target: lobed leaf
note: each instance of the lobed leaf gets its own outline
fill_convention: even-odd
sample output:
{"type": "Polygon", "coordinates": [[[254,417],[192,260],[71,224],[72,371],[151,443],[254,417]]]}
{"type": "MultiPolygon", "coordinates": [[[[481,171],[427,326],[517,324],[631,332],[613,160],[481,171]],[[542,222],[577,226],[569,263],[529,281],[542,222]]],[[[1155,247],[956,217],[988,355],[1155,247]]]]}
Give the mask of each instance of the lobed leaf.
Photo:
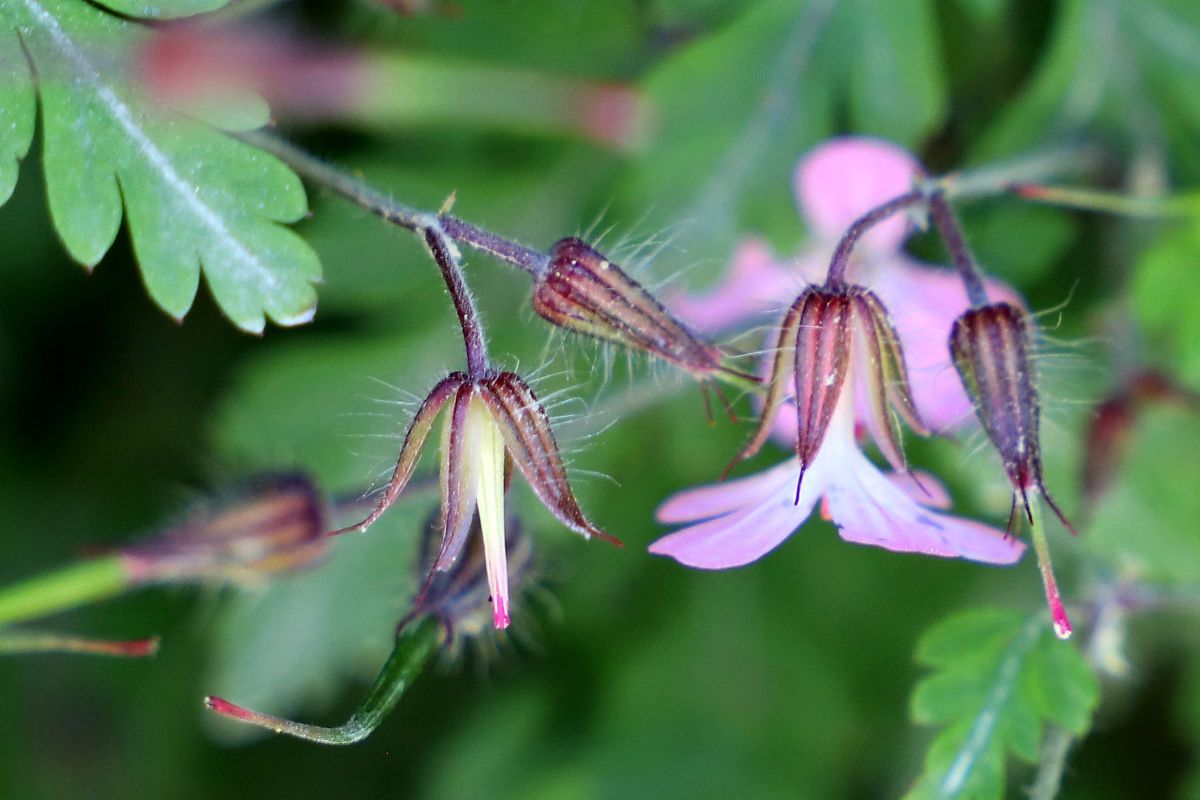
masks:
{"type": "MultiPolygon", "coordinates": [[[[158,306],[180,320],[194,302],[202,269],[213,296],[226,315],[244,331],[262,332],[267,316],[279,325],[303,324],[313,317],[316,301],[313,284],[320,280],[320,265],[313,251],[295,234],[278,223],[296,222],[308,211],[304,190],[295,174],[275,158],[202,125],[152,105],[117,67],[147,34],[143,28],[78,0],[9,0],[0,7],[0,61],[7,75],[0,91],[0,151],[0,200],[8,199],[16,179],[16,160],[27,154],[34,126],[33,78],[36,74],[41,106],[46,181],[52,220],[71,257],[88,267],[94,266],[113,245],[124,213],[147,290],[158,306]]],[[[174,3],[107,3],[115,10],[158,16],[174,16],[221,6],[216,0],[182,0],[174,3]]]]}
{"type": "Polygon", "coordinates": [[[912,698],[912,714],[919,723],[945,725],[927,753],[924,772],[907,798],[1000,798],[1004,796],[1006,754],[1011,753],[1027,761],[1036,760],[1045,725],[1052,722],[1079,736],[1086,731],[1098,699],[1098,684],[1088,665],[1074,647],[1056,639],[1040,614],[1031,617],[1014,611],[976,609],[958,613],[934,626],[918,643],[917,660],[935,670],[918,684],[912,698]]]}

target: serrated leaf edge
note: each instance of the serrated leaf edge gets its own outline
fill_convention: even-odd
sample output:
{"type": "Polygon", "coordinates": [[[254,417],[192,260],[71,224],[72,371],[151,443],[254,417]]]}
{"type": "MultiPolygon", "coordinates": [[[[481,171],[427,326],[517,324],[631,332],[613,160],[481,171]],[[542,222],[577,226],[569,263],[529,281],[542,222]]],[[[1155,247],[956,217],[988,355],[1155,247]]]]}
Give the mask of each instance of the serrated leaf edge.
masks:
{"type": "MultiPolygon", "coordinates": [[[[254,273],[253,280],[265,295],[281,289],[278,277],[232,233],[221,218],[180,175],[169,159],[137,123],[131,110],[115,91],[100,79],[98,70],[92,65],[52,14],[36,0],[19,0],[42,27],[73,65],[81,78],[94,90],[114,119],[168,186],[177,192],[186,205],[238,261],[251,267],[254,273]]],[[[315,313],[315,307],[277,320],[282,326],[297,325],[310,321],[315,313]]],[[[238,326],[252,333],[262,333],[266,320],[260,315],[257,321],[234,321],[238,326]]]]}

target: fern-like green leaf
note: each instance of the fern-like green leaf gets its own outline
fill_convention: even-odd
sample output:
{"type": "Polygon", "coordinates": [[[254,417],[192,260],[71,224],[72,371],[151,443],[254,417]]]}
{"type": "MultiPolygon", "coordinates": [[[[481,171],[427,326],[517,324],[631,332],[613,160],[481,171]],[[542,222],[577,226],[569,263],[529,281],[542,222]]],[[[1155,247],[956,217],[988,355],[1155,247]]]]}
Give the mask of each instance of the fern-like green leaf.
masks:
{"type": "Polygon", "coordinates": [[[1052,722],[1079,736],[1087,729],[1098,698],[1097,680],[1076,648],[1056,639],[1043,616],[991,609],[977,609],[956,614],[931,628],[918,644],[917,659],[936,671],[918,684],[912,699],[912,713],[918,723],[946,725],[927,753],[924,773],[906,800],[986,798],[998,800],[1004,796],[1006,752],[1028,761],[1036,760],[1044,726],[1052,722]]]}
{"type": "MultiPolygon", "coordinates": [[[[0,200],[8,199],[16,180],[17,161],[28,152],[34,128],[34,76],[40,98],[47,191],[53,222],[70,255],[85,266],[95,266],[114,242],[124,211],[146,287],[154,301],[175,318],[182,318],[193,304],[202,270],[219,307],[242,329],[261,333],[267,316],[280,325],[302,324],[313,317],[316,299],[313,283],[321,278],[317,256],[298,236],[278,223],[294,222],[307,212],[307,201],[298,177],[277,159],[205,126],[153,105],[119,67],[148,34],[143,27],[78,0],[0,0],[0,62],[7,76],[0,88],[0,200]]],[[[104,4],[117,11],[154,16],[177,16],[222,5],[218,0],[182,0],[155,3],[109,0],[104,4]]]]}

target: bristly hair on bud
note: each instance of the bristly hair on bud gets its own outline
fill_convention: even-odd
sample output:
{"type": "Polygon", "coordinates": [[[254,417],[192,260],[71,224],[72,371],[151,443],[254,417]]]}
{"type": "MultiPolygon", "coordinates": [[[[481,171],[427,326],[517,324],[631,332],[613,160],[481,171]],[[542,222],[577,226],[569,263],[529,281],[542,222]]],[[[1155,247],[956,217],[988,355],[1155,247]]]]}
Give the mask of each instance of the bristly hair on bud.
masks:
{"type": "Polygon", "coordinates": [[[505,628],[510,624],[504,507],[504,498],[512,465],[522,474],[541,502],[563,525],[588,539],[596,537],[618,546],[622,543],[587,520],[574,497],[546,411],[527,383],[513,372],[487,372],[475,378],[457,371],[438,383],[418,410],[408,430],[391,479],[381,499],[365,518],[354,524],[334,531],[333,535],[369,528],[400,496],[411,477],[426,439],[442,409],[447,406],[441,446],[441,544],[425,585],[428,591],[438,573],[451,569],[464,549],[474,520],[479,522],[496,628],[505,628]]]}
{"type": "Polygon", "coordinates": [[[1041,518],[1036,501],[1039,494],[1071,534],[1077,533],[1044,486],[1039,439],[1040,406],[1029,355],[1032,330],[1024,311],[1008,303],[1001,302],[969,309],[954,322],[949,339],[952,359],[984,429],[998,452],[1013,489],[1008,525],[1011,534],[1017,517],[1018,496],[1029,524],[1047,600],[1056,633],[1063,640],[1071,635],[1072,627],[1061,599],[1041,518]]]}
{"type": "Polygon", "coordinates": [[[549,261],[534,281],[532,301],[536,313],[552,324],[570,331],[617,344],[632,350],[645,352],[683,369],[698,379],[727,378],[742,382],[758,382],[755,377],[730,368],[724,364],[725,355],[719,347],[703,339],[678,320],[649,292],[614,263],[579,238],[569,237],[559,241],[551,248],[549,261]]]}
{"type": "Polygon", "coordinates": [[[872,292],[858,285],[807,287],[787,311],[777,334],[767,396],[757,430],[733,463],[750,458],[760,450],[770,434],[773,421],[787,395],[787,377],[790,372],[798,426],[796,449],[800,464],[797,498],[804,474],[818,454],[847,378],[854,371],[857,390],[868,399],[868,428],[888,461],[898,470],[910,472],[903,451],[898,417],[904,419],[913,430],[922,435],[929,433],[915,410],[900,342],[884,306],[872,292]]]}
{"type": "Polygon", "coordinates": [[[325,506],[316,487],[306,475],[292,474],[258,478],[220,505],[198,512],[181,524],[124,550],[121,555],[133,583],[184,581],[208,581],[255,584],[271,574],[304,568],[323,556],[327,548],[325,506]]]}
{"type": "Polygon", "coordinates": [[[1009,303],[999,302],[966,311],[953,324],[949,342],[953,362],[984,429],[999,454],[1014,491],[1008,527],[1013,528],[1019,498],[1027,519],[1032,525],[1033,517],[1029,496],[1031,490],[1040,494],[1065,527],[1074,535],[1076,531],[1044,486],[1040,449],[1040,404],[1029,354],[1032,332],[1025,312],[1009,303]]]}

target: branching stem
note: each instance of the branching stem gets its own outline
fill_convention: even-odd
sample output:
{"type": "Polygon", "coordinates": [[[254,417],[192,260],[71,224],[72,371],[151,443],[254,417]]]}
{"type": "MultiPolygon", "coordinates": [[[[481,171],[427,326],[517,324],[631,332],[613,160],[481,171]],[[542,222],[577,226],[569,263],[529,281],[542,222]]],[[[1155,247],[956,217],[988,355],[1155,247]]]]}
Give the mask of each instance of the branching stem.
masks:
{"type": "Polygon", "coordinates": [[[478,227],[446,213],[425,212],[396,201],[347,172],[326,163],[297,147],[275,136],[259,132],[237,134],[246,143],[275,155],[298,173],[389,222],[416,233],[438,226],[448,238],[484,252],[534,275],[540,274],[549,262],[546,254],[478,227]]]}

